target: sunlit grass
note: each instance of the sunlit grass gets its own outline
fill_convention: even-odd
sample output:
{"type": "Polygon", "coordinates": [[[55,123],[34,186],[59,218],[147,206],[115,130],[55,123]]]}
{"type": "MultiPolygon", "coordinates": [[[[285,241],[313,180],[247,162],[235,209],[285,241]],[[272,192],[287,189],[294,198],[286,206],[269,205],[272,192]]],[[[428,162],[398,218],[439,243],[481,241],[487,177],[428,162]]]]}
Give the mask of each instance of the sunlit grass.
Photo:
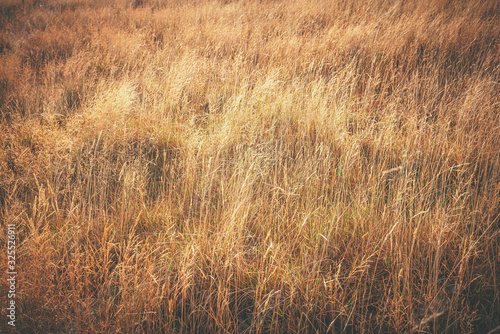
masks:
{"type": "MultiPolygon", "coordinates": [[[[18,330],[38,332],[191,332],[196,333],[357,332],[487,332],[499,325],[500,107],[500,4],[496,1],[308,1],[94,1],[52,0],[0,3],[0,213],[3,222],[16,224],[18,235],[18,330]]],[[[6,282],[0,283],[2,292],[9,290],[6,282]]]]}

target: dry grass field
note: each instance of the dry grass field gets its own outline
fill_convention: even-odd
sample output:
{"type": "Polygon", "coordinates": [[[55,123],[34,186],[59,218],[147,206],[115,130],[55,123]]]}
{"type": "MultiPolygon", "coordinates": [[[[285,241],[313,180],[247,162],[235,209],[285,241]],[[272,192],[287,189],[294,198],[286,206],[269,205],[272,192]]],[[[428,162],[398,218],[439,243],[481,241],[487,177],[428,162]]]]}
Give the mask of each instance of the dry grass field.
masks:
{"type": "MultiPolygon", "coordinates": [[[[500,325],[500,2],[496,0],[336,0],[221,0],[0,0],[0,205],[2,269],[7,267],[7,224],[16,224],[16,328],[18,333],[487,333],[500,325]]],[[[10,332],[6,309],[9,286],[4,274],[0,284],[1,306],[0,333],[10,332]]]]}

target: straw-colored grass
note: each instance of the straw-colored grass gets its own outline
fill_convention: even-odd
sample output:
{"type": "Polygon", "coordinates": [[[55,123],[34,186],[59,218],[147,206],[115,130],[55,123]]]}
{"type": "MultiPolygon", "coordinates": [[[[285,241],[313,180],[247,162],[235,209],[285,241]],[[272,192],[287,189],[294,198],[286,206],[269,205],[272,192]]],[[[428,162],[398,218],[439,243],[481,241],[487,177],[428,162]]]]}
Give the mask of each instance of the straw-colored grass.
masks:
{"type": "MultiPolygon", "coordinates": [[[[47,333],[300,333],[382,332],[483,333],[500,326],[500,2],[495,0],[339,1],[315,0],[256,1],[168,0],[13,0],[0,3],[0,221],[17,226],[17,331],[47,333]]],[[[3,228],[0,260],[6,264],[7,229],[3,228]]],[[[4,304],[0,330],[8,330],[4,304]]],[[[1,280],[0,289],[5,302],[8,282],[1,280]]]]}

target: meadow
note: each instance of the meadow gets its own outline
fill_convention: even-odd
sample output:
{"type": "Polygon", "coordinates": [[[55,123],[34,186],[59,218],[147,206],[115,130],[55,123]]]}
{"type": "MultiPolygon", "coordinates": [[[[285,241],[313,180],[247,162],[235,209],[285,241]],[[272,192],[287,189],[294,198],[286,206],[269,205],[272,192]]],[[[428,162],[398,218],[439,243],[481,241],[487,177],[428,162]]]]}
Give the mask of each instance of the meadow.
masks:
{"type": "Polygon", "coordinates": [[[500,330],[500,2],[495,0],[337,0],[110,0],[1,0],[0,5],[0,220],[2,224],[0,260],[4,269],[7,262],[7,224],[16,225],[16,328],[7,325],[7,280],[0,280],[0,332],[32,333],[486,333],[500,330]]]}

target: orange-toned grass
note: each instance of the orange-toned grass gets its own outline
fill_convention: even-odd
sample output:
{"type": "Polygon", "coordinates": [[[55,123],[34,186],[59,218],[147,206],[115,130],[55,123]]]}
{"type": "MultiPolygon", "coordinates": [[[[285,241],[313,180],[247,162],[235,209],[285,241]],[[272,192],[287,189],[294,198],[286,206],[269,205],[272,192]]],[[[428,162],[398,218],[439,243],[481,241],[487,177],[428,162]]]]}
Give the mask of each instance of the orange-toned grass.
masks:
{"type": "MultiPolygon", "coordinates": [[[[2,223],[17,225],[17,328],[19,332],[165,333],[388,332],[487,332],[500,325],[500,169],[500,5],[498,1],[357,1],[296,0],[284,1],[171,1],[149,0],[81,1],[74,0],[14,1],[0,3],[0,214],[2,223]]],[[[1,262],[7,264],[6,247],[7,228],[3,228],[1,262]]],[[[4,307],[0,329],[8,331],[4,307]]],[[[7,281],[1,281],[0,289],[6,297],[7,281]]]]}

